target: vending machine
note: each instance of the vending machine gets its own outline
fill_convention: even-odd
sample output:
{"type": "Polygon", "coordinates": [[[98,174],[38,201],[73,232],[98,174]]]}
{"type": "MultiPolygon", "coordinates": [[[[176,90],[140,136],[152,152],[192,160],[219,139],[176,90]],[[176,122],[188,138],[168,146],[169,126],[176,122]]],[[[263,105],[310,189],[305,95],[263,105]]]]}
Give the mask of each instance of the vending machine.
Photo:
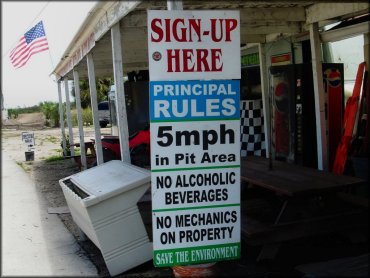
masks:
{"type": "Polygon", "coordinates": [[[125,90],[126,104],[128,127],[130,136],[135,133],[146,128],[149,123],[149,81],[143,80],[144,81],[125,82],[124,86],[125,90]]]}
{"type": "MultiPolygon", "coordinates": [[[[135,133],[146,128],[149,123],[149,83],[146,79],[142,81],[128,81],[124,83],[125,100],[129,134],[130,136],[135,133]]],[[[108,92],[109,105],[111,116],[112,131],[112,135],[118,136],[118,131],[116,111],[115,87],[113,84],[109,93],[108,92]]]]}
{"type": "MultiPolygon", "coordinates": [[[[309,62],[304,64],[273,66],[270,67],[270,91],[272,148],[272,152],[275,159],[297,164],[308,167],[317,168],[317,151],[316,128],[315,106],[313,82],[312,66],[309,62]]],[[[323,64],[323,75],[324,87],[325,101],[325,112],[327,131],[327,146],[329,161],[329,166],[331,170],[335,154],[336,149],[339,142],[342,129],[342,125],[344,100],[343,64],[323,64]]]]}
{"type": "Polygon", "coordinates": [[[323,76],[326,101],[327,106],[326,112],[327,112],[326,116],[328,148],[329,168],[330,172],[332,170],[337,148],[342,136],[343,129],[344,99],[344,75],[343,64],[339,63],[324,63],[323,66],[323,76]]]}

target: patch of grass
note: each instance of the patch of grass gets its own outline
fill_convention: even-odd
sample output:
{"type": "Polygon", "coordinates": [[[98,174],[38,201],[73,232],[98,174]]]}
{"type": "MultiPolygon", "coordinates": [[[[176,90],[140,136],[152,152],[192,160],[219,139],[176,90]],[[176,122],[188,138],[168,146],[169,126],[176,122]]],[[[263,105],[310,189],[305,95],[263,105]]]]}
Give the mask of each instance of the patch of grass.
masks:
{"type": "Polygon", "coordinates": [[[50,135],[45,136],[47,137],[42,138],[38,138],[37,143],[40,147],[41,146],[46,142],[50,142],[54,144],[55,144],[59,141],[57,137],[50,135]]]}
{"type": "Polygon", "coordinates": [[[80,149],[81,148],[77,147],[73,150],[75,151],[75,155],[81,155],[80,149]]]}
{"type": "Polygon", "coordinates": [[[16,164],[20,166],[25,172],[29,173],[31,171],[31,167],[28,166],[33,164],[32,163],[31,161],[31,163],[29,162],[24,163],[19,161],[16,161],[16,164]]]}
{"type": "Polygon", "coordinates": [[[52,143],[57,143],[59,141],[57,137],[49,135],[46,137],[46,140],[52,143]]]}
{"type": "Polygon", "coordinates": [[[48,157],[44,160],[47,162],[52,162],[62,160],[64,159],[64,157],[59,155],[54,155],[49,157],[48,157]]]}

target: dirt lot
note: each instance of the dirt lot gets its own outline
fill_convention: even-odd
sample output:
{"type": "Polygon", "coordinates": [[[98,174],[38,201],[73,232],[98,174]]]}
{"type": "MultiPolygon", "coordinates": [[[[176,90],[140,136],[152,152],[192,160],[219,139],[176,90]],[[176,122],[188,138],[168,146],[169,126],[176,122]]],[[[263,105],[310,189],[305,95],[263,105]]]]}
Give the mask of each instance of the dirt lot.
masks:
{"type": "MultiPolygon", "coordinates": [[[[59,184],[59,180],[75,173],[80,172],[78,166],[73,159],[55,159],[62,156],[61,141],[61,130],[58,128],[44,128],[40,129],[41,124],[35,121],[32,123],[24,124],[17,121],[11,121],[11,124],[1,130],[1,149],[28,173],[44,196],[49,203],[49,207],[56,208],[67,206],[63,193],[59,184]],[[21,134],[25,131],[33,132],[35,140],[34,157],[34,161],[26,161],[25,151],[27,151],[27,147],[23,144],[21,134]]],[[[62,213],[58,215],[67,228],[74,236],[80,245],[97,268],[100,277],[108,277],[109,273],[100,251],[89,239],[83,241],[77,225],[74,222],[70,213],[62,213]]],[[[152,261],[148,262],[117,277],[173,277],[171,268],[167,268],[157,269],[153,267],[152,261]]],[[[92,127],[84,127],[85,142],[94,137],[94,131],[92,127]]],[[[78,128],[73,128],[74,142],[79,142],[78,133],[78,128]]],[[[101,131],[102,135],[107,135],[111,134],[111,128],[103,128],[101,131]]],[[[148,211],[151,207],[147,204],[145,209],[148,211]]],[[[35,119],[34,115],[30,118],[35,119]]]]}
{"type": "MultiPolygon", "coordinates": [[[[25,128],[23,130],[7,129],[2,129],[2,151],[8,155],[29,174],[48,202],[50,207],[54,208],[67,206],[67,205],[58,181],[62,178],[78,172],[79,170],[75,162],[71,159],[59,160],[47,162],[47,159],[53,158],[61,156],[61,146],[60,148],[61,134],[60,129],[51,129],[33,130],[35,140],[34,161],[26,161],[25,154],[26,148],[21,139],[21,135],[25,128]]],[[[89,241],[78,241],[84,248],[91,259],[99,269],[102,276],[106,276],[108,272],[105,266],[99,250],[89,241]]],[[[58,215],[66,226],[77,239],[80,240],[79,230],[73,221],[71,215],[68,213],[58,215]]],[[[91,133],[93,129],[87,129],[87,134],[91,133]]],[[[74,134],[78,134],[76,129],[74,134]]]]}
{"type": "MultiPolygon", "coordinates": [[[[73,159],[65,159],[48,162],[47,160],[61,155],[61,132],[59,128],[46,128],[38,130],[32,130],[35,140],[34,161],[26,161],[25,155],[26,147],[22,142],[21,135],[25,128],[21,130],[7,129],[2,129],[2,152],[6,152],[11,158],[27,172],[34,181],[39,190],[41,191],[51,207],[55,208],[67,206],[63,193],[59,184],[59,180],[80,171],[73,159]]],[[[99,249],[88,239],[82,240],[80,232],[77,226],[74,222],[70,213],[63,213],[58,215],[67,228],[75,237],[88,256],[97,268],[100,277],[108,277],[109,273],[99,249]]],[[[172,269],[168,268],[154,268],[152,260],[116,277],[174,277],[172,269]]],[[[147,213],[151,211],[151,204],[148,202],[138,205],[149,233],[149,229],[151,215],[147,213]]],[[[88,140],[95,135],[92,127],[84,128],[85,140],[88,140]]],[[[74,136],[75,142],[78,142],[78,129],[74,128],[74,136]]],[[[102,134],[110,134],[110,128],[105,128],[101,130],[102,134]]],[[[222,265],[227,266],[229,262],[222,265]]],[[[243,269],[239,267],[239,272],[243,269]]]]}
{"type": "MultiPolygon", "coordinates": [[[[281,276],[286,277],[301,277],[294,267],[300,264],[362,254],[368,252],[368,246],[362,242],[356,245],[351,244],[345,237],[329,235],[324,237],[319,237],[285,243],[274,262],[256,264],[256,257],[261,248],[257,246],[248,246],[242,243],[242,250],[241,259],[237,261],[223,262],[217,263],[214,268],[215,276],[234,277],[248,276],[269,277],[281,276]]],[[[54,208],[67,206],[67,205],[58,180],[78,172],[78,165],[71,159],[64,159],[48,162],[52,157],[61,156],[61,133],[59,128],[48,128],[38,129],[23,126],[23,130],[33,130],[35,137],[34,161],[26,161],[25,156],[26,148],[21,139],[22,130],[8,129],[2,129],[2,151],[8,155],[29,174],[48,202],[50,207],[54,208]]],[[[82,240],[79,230],[69,213],[63,213],[58,215],[67,228],[75,237],[88,256],[97,268],[100,277],[105,277],[109,274],[99,249],[89,240],[82,240]]],[[[174,277],[172,269],[168,268],[153,268],[153,261],[144,264],[116,277],[174,277]]],[[[151,203],[147,202],[138,208],[147,212],[143,218],[146,225],[150,225],[150,218],[151,203]]],[[[89,127],[84,129],[86,141],[94,136],[93,128],[89,127]]],[[[101,129],[102,134],[110,134],[110,128],[101,129]]],[[[74,133],[75,142],[78,142],[78,132],[76,127],[74,133]]],[[[148,229],[150,239],[150,233],[148,229]]]]}
{"type": "MultiPolygon", "coordinates": [[[[26,161],[25,155],[26,147],[22,142],[21,135],[25,129],[24,126],[21,130],[11,129],[2,129],[2,152],[6,152],[11,158],[27,172],[34,181],[39,190],[41,191],[51,207],[55,208],[67,206],[63,193],[59,184],[59,180],[80,171],[73,159],[64,159],[48,162],[49,158],[61,157],[61,132],[59,128],[47,128],[29,131],[34,132],[35,143],[34,156],[34,161],[26,161]]],[[[80,245],[97,268],[100,277],[108,277],[109,273],[100,251],[89,239],[83,241],[77,225],[74,222],[70,213],[62,213],[58,215],[67,228],[74,236],[80,245]]],[[[148,262],[122,274],[115,277],[174,277],[173,272],[171,268],[154,268],[152,260],[148,262]]],[[[215,265],[215,272],[221,267],[231,268],[229,272],[223,273],[230,278],[230,273],[234,272],[236,276],[242,275],[245,266],[243,266],[238,262],[230,267],[228,262],[215,265]],[[239,268],[234,266],[240,265],[239,268]]],[[[151,222],[150,217],[151,203],[147,202],[138,205],[149,233],[151,222]]],[[[88,140],[95,135],[92,127],[84,128],[85,140],[88,140]]],[[[73,128],[75,142],[78,142],[78,129],[73,128]]],[[[101,130],[102,134],[110,134],[110,128],[105,128],[101,130]]],[[[152,238],[150,233],[149,238],[152,238]]]]}

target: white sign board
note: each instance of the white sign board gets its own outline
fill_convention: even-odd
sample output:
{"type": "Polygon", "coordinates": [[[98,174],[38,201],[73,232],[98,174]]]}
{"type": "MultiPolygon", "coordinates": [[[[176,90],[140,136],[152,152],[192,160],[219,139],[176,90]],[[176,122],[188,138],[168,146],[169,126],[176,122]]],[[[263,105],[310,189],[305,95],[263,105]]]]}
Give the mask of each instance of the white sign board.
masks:
{"type": "Polygon", "coordinates": [[[162,80],[169,80],[236,79],[240,79],[240,28],[239,11],[225,11],[221,10],[203,11],[184,11],[174,10],[170,11],[156,10],[149,11],[148,12],[148,52],[150,79],[151,81],[162,80]]]}
{"type": "Polygon", "coordinates": [[[24,144],[28,147],[33,147],[35,144],[34,137],[34,133],[28,132],[22,132],[22,140],[24,144]]]}
{"type": "Polygon", "coordinates": [[[150,115],[153,230],[154,265],[160,267],[195,264],[240,258],[240,87],[239,80],[230,80],[240,78],[239,12],[231,11],[148,11],[149,44],[149,56],[155,58],[150,63],[150,115]],[[218,48],[220,55],[211,55],[218,48]],[[174,57],[172,53],[180,53],[178,57],[174,57]],[[193,56],[199,54],[212,56],[193,56]]]}

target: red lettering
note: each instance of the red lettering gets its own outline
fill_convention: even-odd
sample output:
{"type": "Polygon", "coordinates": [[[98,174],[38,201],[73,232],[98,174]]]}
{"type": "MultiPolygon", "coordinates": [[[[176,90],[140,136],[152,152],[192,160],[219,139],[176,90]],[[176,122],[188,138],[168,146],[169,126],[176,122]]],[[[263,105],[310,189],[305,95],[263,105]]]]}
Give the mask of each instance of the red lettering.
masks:
{"type": "Polygon", "coordinates": [[[193,42],[193,38],[199,42],[201,41],[201,19],[190,19],[178,18],[173,20],[169,18],[163,19],[164,21],[162,23],[162,19],[156,18],[152,20],[151,25],[152,32],[151,37],[151,42],[160,42],[164,39],[165,42],[170,42],[174,41],[181,42],[193,42]]]}
{"type": "Polygon", "coordinates": [[[223,36],[223,29],[222,25],[223,19],[218,19],[220,20],[215,19],[211,19],[211,37],[214,42],[220,42],[222,40],[223,36]],[[221,22],[220,23],[219,26],[219,30],[217,30],[217,21],[221,22]],[[219,31],[219,37],[216,36],[219,31]]]}
{"type": "Polygon", "coordinates": [[[172,26],[173,28],[173,35],[175,40],[179,42],[186,42],[186,28],[181,28],[181,39],[178,35],[178,29],[177,31],[178,23],[181,22],[184,26],[184,19],[175,19],[172,26]]]}
{"type": "Polygon", "coordinates": [[[237,27],[237,20],[235,19],[225,19],[226,31],[226,37],[225,41],[231,41],[230,37],[230,33],[237,27]]]}
{"type": "MultiPolygon", "coordinates": [[[[196,41],[201,42],[202,35],[201,30],[201,19],[188,19],[178,18],[173,20],[169,18],[164,19],[164,26],[161,18],[156,18],[151,21],[151,42],[161,42],[165,37],[165,42],[170,42],[174,40],[178,42],[191,42],[196,41]]],[[[231,42],[231,33],[237,28],[238,22],[236,19],[210,19],[211,23],[211,37],[212,41],[217,42],[225,41],[226,42],[231,42]]],[[[202,53],[202,57],[204,57],[204,53],[202,53]]]]}
{"type": "Polygon", "coordinates": [[[222,52],[221,49],[211,49],[212,72],[213,71],[222,71],[223,65],[223,64],[221,61],[222,52]],[[219,63],[220,67],[217,67],[217,63],[215,62],[220,62],[222,63],[219,63]]]}
{"type": "Polygon", "coordinates": [[[194,64],[192,61],[193,55],[193,49],[183,49],[183,72],[194,72],[195,65],[194,64]],[[188,67],[191,65],[192,65],[192,67],[188,67]]]}
{"type": "Polygon", "coordinates": [[[222,49],[167,49],[167,72],[215,72],[222,71],[223,67],[223,62],[221,61],[222,55],[222,49]]]}
{"type": "Polygon", "coordinates": [[[166,31],[165,29],[166,35],[166,40],[164,41],[169,42],[171,41],[171,31],[170,27],[171,19],[165,19],[165,25],[166,31]]]}
{"type": "Polygon", "coordinates": [[[236,19],[211,19],[211,37],[214,42],[219,42],[223,40],[223,38],[225,42],[230,42],[231,40],[231,32],[236,29],[237,25],[238,24],[236,19]],[[225,33],[225,38],[224,35],[224,31],[225,33]]]}
{"type": "Polygon", "coordinates": [[[192,29],[194,30],[198,37],[198,42],[202,41],[201,40],[201,31],[200,27],[201,21],[200,19],[189,19],[189,42],[192,42],[192,29]]]}
{"type": "Polygon", "coordinates": [[[179,63],[180,57],[180,50],[178,49],[167,49],[167,72],[180,72],[180,67],[179,63]],[[173,61],[175,65],[175,70],[173,70],[173,61]],[[172,51],[174,51],[174,54],[172,54],[172,51]]]}
{"type": "Polygon", "coordinates": [[[207,61],[208,51],[207,49],[197,49],[197,70],[195,71],[200,72],[201,72],[204,70],[202,69],[203,67],[205,72],[210,71],[210,69],[207,61]]]}
{"type": "Polygon", "coordinates": [[[162,21],[161,19],[157,18],[156,18],[152,20],[151,25],[152,32],[151,37],[151,41],[154,42],[160,42],[163,38],[163,31],[161,27],[162,21]],[[153,35],[153,32],[157,34],[157,35],[156,39],[153,35]]]}

